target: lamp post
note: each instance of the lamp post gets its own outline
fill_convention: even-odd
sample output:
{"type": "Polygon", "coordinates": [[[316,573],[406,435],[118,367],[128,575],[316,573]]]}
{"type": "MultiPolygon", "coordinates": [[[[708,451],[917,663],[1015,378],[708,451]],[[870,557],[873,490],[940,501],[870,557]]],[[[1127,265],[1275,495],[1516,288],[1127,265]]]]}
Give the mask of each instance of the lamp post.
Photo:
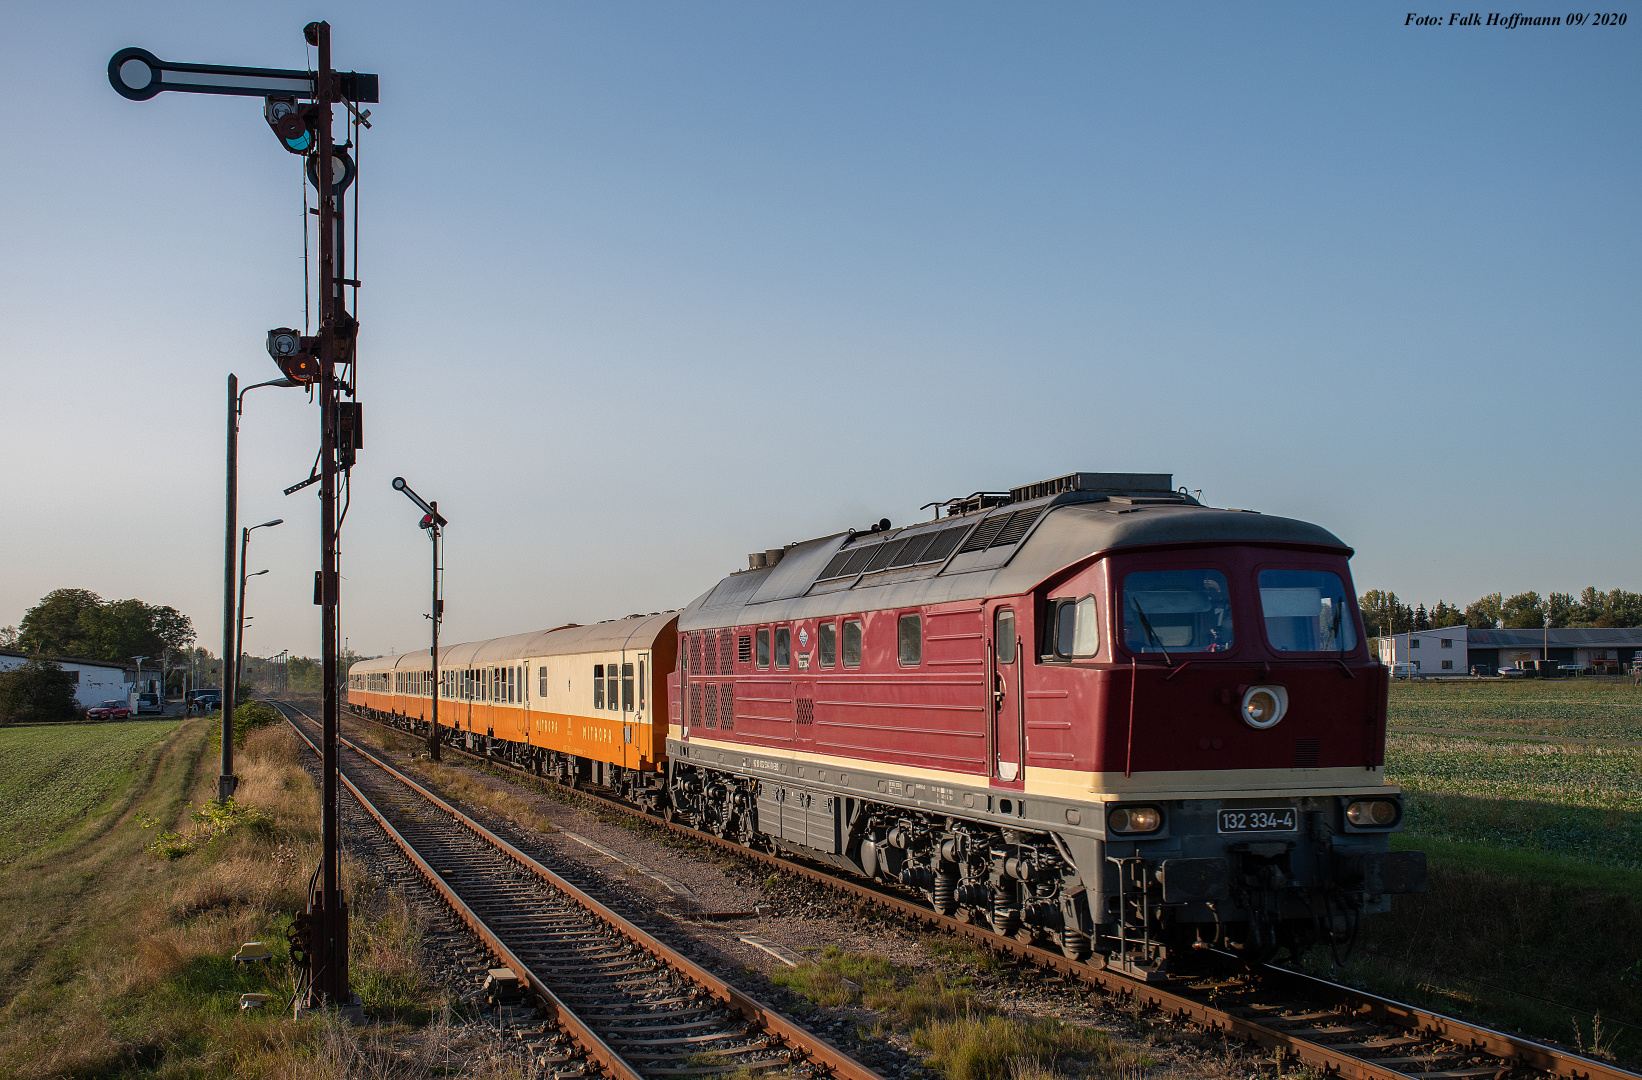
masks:
{"type": "Polygon", "coordinates": [[[304,385],[288,377],[254,384],[240,390],[236,374],[228,375],[228,395],[226,457],[224,597],[222,672],[224,735],[223,763],[219,778],[219,800],[225,800],[232,796],[235,785],[231,765],[231,717],[234,687],[229,673],[228,658],[235,643],[235,611],[234,581],[236,570],[235,553],[232,542],[237,523],[237,438],[244,397],[250,390],[271,386],[289,388],[304,385]]]}
{"type": "MultiPolygon", "coordinates": [[[[279,525],[283,519],[275,519],[242,530],[242,541],[239,555],[240,583],[237,609],[231,590],[227,598],[229,618],[226,624],[222,671],[224,697],[222,711],[222,743],[219,778],[219,801],[226,801],[233,796],[237,783],[233,768],[233,712],[237,705],[239,662],[239,648],[243,637],[244,563],[250,533],[254,529],[279,525]]],[[[234,497],[230,493],[229,508],[230,523],[234,520],[234,497]]],[[[234,562],[234,555],[230,544],[228,558],[231,569],[234,562]]],[[[233,478],[232,455],[230,461],[230,477],[233,478]]],[[[234,377],[230,375],[230,386],[234,377]]]]}
{"type": "Polygon", "coordinates": [[[440,760],[438,709],[439,701],[439,662],[438,651],[439,627],[442,619],[443,603],[441,595],[441,563],[440,552],[443,526],[448,522],[437,512],[437,502],[427,503],[413,491],[402,477],[396,477],[391,484],[395,490],[399,490],[424,511],[420,526],[428,531],[432,545],[432,577],[431,604],[429,617],[431,622],[431,724],[427,739],[430,758],[435,761],[440,760]]]}
{"type": "Polygon", "coordinates": [[[267,574],[269,570],[266,569],[247,575],[242,572],[239,606],[238,634],[236,644],[234,671],[234,680],[236,692],[242,680],[243,674],[242,661],[243,655],[243,637],[245,622],[252,618],[245,614],[244,600],[245,596],[245,584],[249,577],[260,576],[267,574]]]}
{"type": "Polygon", "coordinates": [[[142,684],[141,680],[142,670],[142,662],[150,657],[145,656],[137,656],[130,658],[135,661],[137,670],[136,674],[137,714],[140,718],[140,697],[142,693],[142,684]]]}

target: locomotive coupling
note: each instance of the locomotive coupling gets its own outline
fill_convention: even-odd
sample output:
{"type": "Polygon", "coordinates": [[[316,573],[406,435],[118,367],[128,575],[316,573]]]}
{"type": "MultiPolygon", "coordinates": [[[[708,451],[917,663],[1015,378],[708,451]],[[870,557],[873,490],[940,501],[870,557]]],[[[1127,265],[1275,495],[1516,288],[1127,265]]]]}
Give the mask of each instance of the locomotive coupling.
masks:
{"type": "Polygon", "coordinates": [[[1335,853],[1336,876],[1339,884],[1371,894],[1395,894],[1418,893],[1426,891],[1428,882],[1425,852],[1419,851],[1385,851],[1387,852],[1335,853]]]}
{"type": "Polygon", "coordinates": [[[1167,859],[1157,869],[1156,876],[1163,889],[1163,902],[1168,903],[1203,902],[1224,899],[1229,895],[1230,879],[1230,866],[1228,860],[1222,857],[1167,859]]]}

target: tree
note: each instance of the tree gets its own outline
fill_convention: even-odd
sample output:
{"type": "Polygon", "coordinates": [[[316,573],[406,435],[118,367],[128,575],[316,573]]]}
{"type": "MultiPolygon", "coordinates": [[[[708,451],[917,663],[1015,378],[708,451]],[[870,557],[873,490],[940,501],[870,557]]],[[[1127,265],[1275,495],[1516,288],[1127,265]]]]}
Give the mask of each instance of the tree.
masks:
{"type": "Polygon", "coordinates": [[[81,713],[75,694],[73,676],[54,662],[37,656],[28,660],[20,667],[0,674],[0,723],[42,723],[77,720],[81,713]]]}
{"type": "Polygon", "coordinates": [[[1440,600],[1430,612],[1430,621],[1432,629],[1438,629],[1466,625],[1466,617],[1463,611],[1453,606],[1447,605],[1445,601],[1440,600]]]}
{"type": "Polygon", "coordinates": [[[0,627],[0,648],[17,650],[19,633],[15,626],[0,627]]]}
{"type": "Polygon", "coordinates": [[[1573,597],[1568,594],[1553,592],[1548,597],[1548,608],[1551,628],[1567,628],[1575,625],[1581,614],[1580,609],[1573,597]]]}
{"type": "Polygon", "coordinates": [[[1544,629],[1547,605],[1535,591],[1529,591],[1514,596],[1504,601],[1500,608],[1500,616],[1503,629],[1544,629]]]}
{"type": "Polygon", "coordinates": [[[1358,599],[1367,633],[1379,636],[1408,632],[1414,628],[1415,614],[1411,608],[1399,601],[1395,593],[1378,590],[1370,590],[1358,599]]]}
{"type": "Polygon", "coordinates": [[[134,599],[106,602],[96,594],[84,589],[56,589],[26,612],[19,631],[19,648],[39,654],[57,654],[120,663],[140,654],[159,660],[171,652],[184,651],[196,637],[189,618],[169,606],[156,606],[134,599]]]}
{"type": "Polygon", "coordinates": [[[1467,606],[1464,612],[1464,622],[1470,629],[1498,629],[1502,603],[1502,594],[1497,592],[1482,597],[1472,604],[1467,606]]]}
{"type": "Polygon", "coordinates": [[[1431,621],[1422,602],[1415,611],[1413,619],[1413,630],[1418,631],[1428,630],[1432,628],[1431,621]]]}

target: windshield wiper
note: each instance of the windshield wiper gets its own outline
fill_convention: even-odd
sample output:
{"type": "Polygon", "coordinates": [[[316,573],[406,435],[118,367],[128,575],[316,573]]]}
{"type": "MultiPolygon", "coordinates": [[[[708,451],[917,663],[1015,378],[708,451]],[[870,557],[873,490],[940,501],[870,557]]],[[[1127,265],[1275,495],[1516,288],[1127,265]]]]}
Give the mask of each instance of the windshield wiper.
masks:
{"type": "Polygon", "coordinates": [[[1166,664],[1173,664],[1165,647],[1161,644],[1139,602],[1138,598],[1131,596],[1131,600],[1141,620],[1143,626],[1152,643],[1157,647],[1164,657],[1166,664]]]}

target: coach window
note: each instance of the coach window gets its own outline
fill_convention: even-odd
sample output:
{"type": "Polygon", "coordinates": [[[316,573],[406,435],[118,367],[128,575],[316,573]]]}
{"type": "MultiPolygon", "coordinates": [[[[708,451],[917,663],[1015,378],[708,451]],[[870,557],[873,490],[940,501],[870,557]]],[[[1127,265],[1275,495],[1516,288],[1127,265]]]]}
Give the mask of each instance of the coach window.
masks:
{"type": "Polygon", "coordinates": [[[507,669],[508,684],[507,691],[507,700],[511,703],[516,703],[520,698],[520,688],[518,684],[518,668],[511,666],[507,669]]]}
{"type": "Polygon", "coordinates": [[[620,710],[619,691],[619,678],[618,665],[609,663],[606,667],[606,706],[609,710],[616,711],[620,710]]]}
{"type": "Polygon", "coordinates": [[[646,663],[642,658],[638,664],[637,706],[639,711],[643,711],[645,708],[646,663]]]}
{"type": "Polygon", "coordinates": [[[818,624],[818,643],[819,665],[824,668],[833,668],[836,662],[836,626],[834,622],[829,621],[818,624]]]}
{"type": "Polygon", "coordinates": [[[593,665],[593,709],[604,709],[604,665],[593,665]]]}
{"type": "Polygon", "coordinates": [[[760,669],[767,669],[770,664],[770,628],[760,628],[755,632],[756,644],[756,666],[760,669]]]}
{"type": "Polygon", "coordinates": [[[634,664],[625,662],[622,666],[622,682],[621,686],[622,696],[622,711],[633,711],[634,705],[634,664]]]}
{"type": "Polygon", "coordinates": [[[548,692],[547,687],[547,671],[545,666],[538,666],[539,696],[545,700],[548,692]]]}
{"type": "Polygon", "coordinates": [[[921,617],[916,614],[903,614],[898,621],[898,661],[903,666],[918,666],[921,661],[921,617]]]}
{"type": "Polygon", "coordinates": [[[790,627],[783,626],[775,629],[775,662],[777,667],[785,669],[789,667],[791,660],[790,637],[790,627]]]}
{"type": "Polygon", "coordinates": [[[842,639],[843,665],[848,668],[856,668],[861,667],[863,647],[863,626],[860,620],[851,619],[844,621],[842,639]]]}

